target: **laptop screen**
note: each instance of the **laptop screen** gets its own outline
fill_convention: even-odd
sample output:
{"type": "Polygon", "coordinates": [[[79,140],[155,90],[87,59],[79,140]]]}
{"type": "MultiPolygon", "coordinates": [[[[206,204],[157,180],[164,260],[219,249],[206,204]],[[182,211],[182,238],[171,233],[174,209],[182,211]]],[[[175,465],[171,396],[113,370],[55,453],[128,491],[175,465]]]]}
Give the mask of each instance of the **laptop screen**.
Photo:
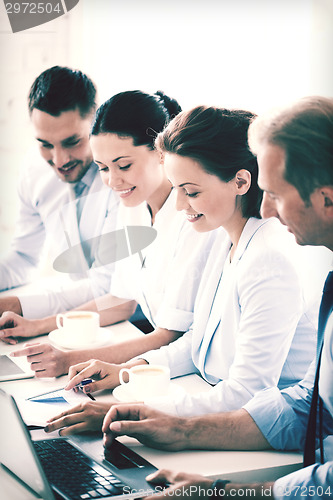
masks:
{"type": "Polygon", "coordinates": [[[6,355],[0,355],[0,381],[15,380],[26,378],[30,378],[34,377],[34,372],[31,371],[29,364],[26,359],[20,358],[15,358],[15,360],[10,358],[6,355]]]}
{"type": "Polygon", "coordinates": [[[35,451],[31,442],[29,433],[17,409],[14,399],[9,395],[0,389],[0,406],[1,410],[0,415],[0,462],[13,473],[36,493],[47,500],[54,500],[54,496],[50,487],[36,457],[35,451]]]}

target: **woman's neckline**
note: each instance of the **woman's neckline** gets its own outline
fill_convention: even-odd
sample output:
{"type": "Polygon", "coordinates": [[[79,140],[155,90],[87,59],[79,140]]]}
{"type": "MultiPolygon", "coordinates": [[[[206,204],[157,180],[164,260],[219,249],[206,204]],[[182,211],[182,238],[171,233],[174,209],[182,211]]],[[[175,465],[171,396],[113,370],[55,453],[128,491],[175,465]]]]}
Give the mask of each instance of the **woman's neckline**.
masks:
{"type": "Polygon", "coordinates": [[[156,218],[157,215],[165,204],[167,200],[168,200],[173,188],[169,184],[165,190],[163,187],[164,193],[164,195],[162,199],[162,202],[159,207],[158,210],[154,211],[147,201],[146,205],[148,210],[151,218],[151,220],[152,226],[155,222],[156,218]]]}

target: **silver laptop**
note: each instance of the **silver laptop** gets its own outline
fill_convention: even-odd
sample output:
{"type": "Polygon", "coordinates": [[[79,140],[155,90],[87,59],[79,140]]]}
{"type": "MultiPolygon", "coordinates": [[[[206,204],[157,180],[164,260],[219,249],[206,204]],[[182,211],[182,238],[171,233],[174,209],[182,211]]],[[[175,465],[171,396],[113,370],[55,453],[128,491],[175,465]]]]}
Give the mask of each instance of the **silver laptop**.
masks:
{"type": "Polygon", "coordinates": [[[24,379],[27,378],[33,378],[35,374],[30,368],[30,366],[25,357],[11,358],[6,355],[0,355],[0,382],[4,381],[24,379]]]}
{"type": "MultiPolygon", "coordinates": [[[[61,499],[70,500],[86,500],[100,498],[111,500],[130,498],[138,498],[154,492],[154,487],[145,481],[145,477],[157,469],[129,448],[116,440],[110,449],[101,460],[97,460],[81,449],[78,445],[64,438],[49,439],[33,441],[13,397],[0,389],[0,462],[4,468],[21,482],[38,498],[49,500],[61,499]]],[[[156,491],[160,491],[161,487],[157,487],[156,491]]]]}

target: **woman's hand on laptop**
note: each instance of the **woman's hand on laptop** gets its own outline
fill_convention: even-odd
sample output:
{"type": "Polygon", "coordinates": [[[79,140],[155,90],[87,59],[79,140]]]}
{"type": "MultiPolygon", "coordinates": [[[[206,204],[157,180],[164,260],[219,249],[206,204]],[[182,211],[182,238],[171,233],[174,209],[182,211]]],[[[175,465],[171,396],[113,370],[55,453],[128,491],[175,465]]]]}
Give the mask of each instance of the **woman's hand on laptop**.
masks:
{"type": "Polygon", "coordinates": [[[69,410],[63,412],[48,420],[47,425],[44,429],[46,433],[58,430],[60,430],[59,434],[65,436],[90,431],[102,430],[101,429],[104,417],[110,407],[110,403],[91,401],[87,401],[69,409],[69,410]]]}
{"type": "Polygon", "coordinates": [[[111,389],[119,385],[119,374],[120,370],[123,366],[92,359],[89,361],[77,364],[70,367],[68,372],[69,380],[65,388],[67,390],[73,389],[86,379],[93,379],[92,382],[84,386],[83,392],[88,393],[100,390],[111,389]]]}

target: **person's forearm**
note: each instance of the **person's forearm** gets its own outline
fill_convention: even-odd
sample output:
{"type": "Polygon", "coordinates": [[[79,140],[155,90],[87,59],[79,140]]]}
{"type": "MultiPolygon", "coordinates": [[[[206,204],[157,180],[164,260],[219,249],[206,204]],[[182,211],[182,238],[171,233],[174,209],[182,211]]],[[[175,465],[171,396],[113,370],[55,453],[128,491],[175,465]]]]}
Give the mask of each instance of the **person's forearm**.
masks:
{"type": "Polygon", "coordinates": [[[96,359],[107,362],[118,364],[126,363],[127,367],[129,362],[133,358],[152,349],[156,349],[177,339],[182,333],[158,328],[151,333],[128,341],[117,344],[95,349],[73,351],[67,352],[69,366],[92,359],[96,359]]]}
{"type": "Polygon", "coordinates": [[[127,362],[133,358],[138,356],[148,351],[157,349],[172,342],[178,338],[184,332],[179,332],[160,328],[156,328],[153,332],[125,342],[120,343],[110,352],[110,356],[107,361],[118,364],[127,362]]]}
{"type": "Polygon", "coordinates": [[[56,317],[55,315],[53,316],[48,316],[41,319],[33,320],[29,320],[33,323],[34,331],[34,336],[36,336],[49,333],[57,328],[56,321],[56,317]]]}
{"type": "MultiPolygon", "coordinates": [[[[101,326],[104,326],[122,321],[128,318],[134,311],[136,303],[133,301],[113,307],[105,311],[99,311],[94,300],[90,302],[85,304],[74,310],[81,310],[99,312],[100,314],[100,322],[101,326]]],[[[33,324],[33,336],[37,336],[48,333],[57,328],[56,319],[56,315],[48,316],[40,319],[30,320],[33,324]]],[[[78,361],[85,361],[94,357],[99,357],[93,354],[94,351],[89,351],[91,355],[87,358],[82,358],[78,361]]]]}
{"type": "Polygon", "coordinates": [[[135,301],[124,299],[112,296],[111,293],[103,296],[84,304],[83,304],[74,309],[77,310],[87,310],[91,311],[98,312],[100,316],[100,325],[105,326],[117,323],[129,319],[134,312],[137,304],[135,301]]]}
{"type": "MultiPolygon", "coordinates": [[[[123,321],[131,316],[135,309],[136,305],[135,301],[124,301],[121,299],[113,298],[110,303],[116,305],[104,310],[98,310],[99,303],[94,300],[85,304],[83,304],[74,310],[81,310],[99,312],[100,316],[100,322],[101,326],[104,326],[123,321]]],[[[56,319],[56,315],[49,316],[39,319],[33,320],[33,335],[37,336],[48,333],[57,328],[56,319]]],[[[88,358],[84,357],[85,351],[77,362],[85,361],[94,357],[99,357],[94,355],[93,351],[89,351],[90,355],[88,358]]],[[[111,296],[105,296],[100,299],[107,301],[111,296]]]]}
{"type": "Polygon", "coordinates": [[[9,297],[4,297],[0,299],[0,316],[6,311],[11,311],[17,314],[22,316],[22,310],[20,301],[18,297],[16,296],[7,296],[9,297]]]}
{"type": "Polygon", "coordinates": [[[250,450],[257,450],[270,449],[271,447],[257,426],[252,418],[246,410],[242,409],[236,411],[212,414],[198,417],[194,417],[183,419],[184,423],[183,429],[184,449],[197,449],[250,450]]]}

